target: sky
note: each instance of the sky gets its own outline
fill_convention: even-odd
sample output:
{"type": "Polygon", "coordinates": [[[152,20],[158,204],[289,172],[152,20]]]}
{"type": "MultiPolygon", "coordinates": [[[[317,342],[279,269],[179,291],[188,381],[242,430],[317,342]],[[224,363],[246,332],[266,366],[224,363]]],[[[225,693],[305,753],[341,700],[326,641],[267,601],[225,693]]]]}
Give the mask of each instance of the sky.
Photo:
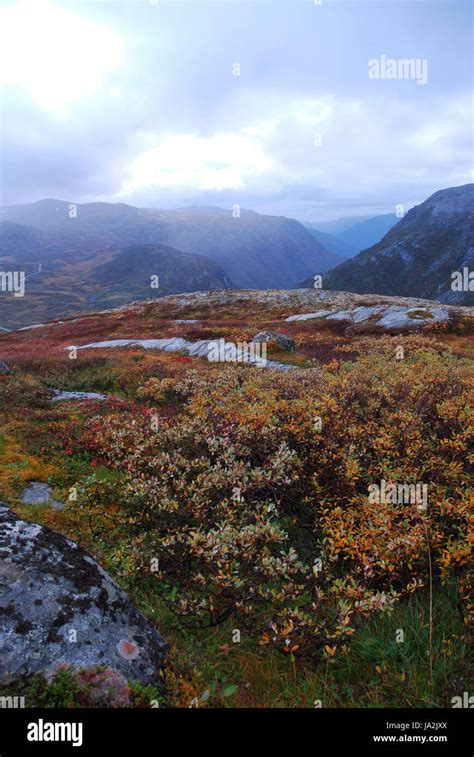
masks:
{"type": "Polygon", "coordinates": [[[473,120],[472,6],[469,0],[314,0],[215,0],[211,2],[172,0],[72,0],[0,0],[0,204],[24,203],[50,197],[76,202],[106,201],[161,208],[208,205],[230,208],[236,205],[260,212],[312,221],[395,212],[399,205],[406,210],[440,189],[472,182],[473,120]],[[413,68],[404,68],[396,61],[413,58],[413,68]]]}

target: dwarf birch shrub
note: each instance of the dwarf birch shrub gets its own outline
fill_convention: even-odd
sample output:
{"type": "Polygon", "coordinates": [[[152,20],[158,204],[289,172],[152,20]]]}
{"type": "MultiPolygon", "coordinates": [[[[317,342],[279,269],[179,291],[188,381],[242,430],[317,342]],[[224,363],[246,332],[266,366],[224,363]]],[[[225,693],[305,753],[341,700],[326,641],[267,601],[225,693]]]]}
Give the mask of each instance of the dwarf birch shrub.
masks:
{"type": "Polygon", "coordinates": [[[108,517],[118,540],[113,559],[130,580],[147,581],[184,624],[194,627],[214,626],[230,616],[263,644],[278,643],[286,652],[331,656],[345,646],[359,620],[391,609],[400,598],[428,584],[428,549],[433,563],[434,581],[458,581],[466,620],[469,616],[469,509],[465,487],[469,433],[468,394],[473,382],[465,365],[446,354],[420,348],[415,339],[406,361],[393,361],[393,341],[355,363],[331,364],[328,370],[297,370],[284,374],[237,366],[227,366],[204,373],[191,372],[179,380],[148,381],[139,394],[157,406],[126,422],[117,413],[96,424],[95,443],[102,458],[122,475],[98,495],[93,476],[82,486],[81,501],[93,520],[108,517]],[[368,486],[382,479],[407,484],[426,482],[429,493],[427,510],[421,511],[414,502],[368,502],[368,486]],[[181,409],[176,417],[151,425],[150,417],[170,395],[181,409]]]}

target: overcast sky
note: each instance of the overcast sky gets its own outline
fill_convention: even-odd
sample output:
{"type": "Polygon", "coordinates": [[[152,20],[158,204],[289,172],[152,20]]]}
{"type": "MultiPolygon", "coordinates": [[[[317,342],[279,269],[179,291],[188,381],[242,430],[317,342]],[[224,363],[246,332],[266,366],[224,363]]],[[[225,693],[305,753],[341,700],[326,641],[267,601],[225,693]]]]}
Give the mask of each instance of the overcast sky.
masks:
{"type": "Polygon", "coordinates": [[[348,215],[367,215],[393,211],[398,203],[411,208],[438,189],[472,182],[472,12],[469,0],[323,0],[319,6],[313,0],[214,2],[82,0],[0,0],[0,92],[2,99],[1,203],[12,204],[52,197],[79,202],[102,200],[154,207],[177,207],[194,204],[241,207],[308,220],[326,220],[348,215]],[[369,78],[369,60],[394,57],[426,60],[427,80],[369,78]]]}

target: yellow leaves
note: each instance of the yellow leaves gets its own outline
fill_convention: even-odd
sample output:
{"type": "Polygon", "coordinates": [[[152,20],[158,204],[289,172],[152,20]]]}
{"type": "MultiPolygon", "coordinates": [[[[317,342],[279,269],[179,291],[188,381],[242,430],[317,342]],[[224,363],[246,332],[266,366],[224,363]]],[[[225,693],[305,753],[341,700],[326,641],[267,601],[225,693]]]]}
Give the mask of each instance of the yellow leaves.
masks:
{"type": "Polygon", "coordinates": [[[38,481],[47,482],[49,478],[55,471],[54,466],[45,462],[31,454],[24,452],[20,444],[11,434],[3,432],[2,437],[2,444],[0,450],[0,488],[7,496],[14,498],[20,488],[24,488],[29,481],[38,481]]]}

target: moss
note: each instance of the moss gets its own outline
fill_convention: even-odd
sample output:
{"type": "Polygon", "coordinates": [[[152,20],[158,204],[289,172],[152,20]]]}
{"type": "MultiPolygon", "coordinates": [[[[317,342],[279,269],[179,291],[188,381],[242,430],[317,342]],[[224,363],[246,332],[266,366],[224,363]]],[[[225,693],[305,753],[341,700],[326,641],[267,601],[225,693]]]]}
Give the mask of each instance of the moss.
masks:
{"type": "Polygon", "coordinates": [[[432,319],[434,318],[433,314],[430,311],[421,309],[417,309],[415,310],[411,310],[407,311],[408,317],[415,320],[432,319]]]}

